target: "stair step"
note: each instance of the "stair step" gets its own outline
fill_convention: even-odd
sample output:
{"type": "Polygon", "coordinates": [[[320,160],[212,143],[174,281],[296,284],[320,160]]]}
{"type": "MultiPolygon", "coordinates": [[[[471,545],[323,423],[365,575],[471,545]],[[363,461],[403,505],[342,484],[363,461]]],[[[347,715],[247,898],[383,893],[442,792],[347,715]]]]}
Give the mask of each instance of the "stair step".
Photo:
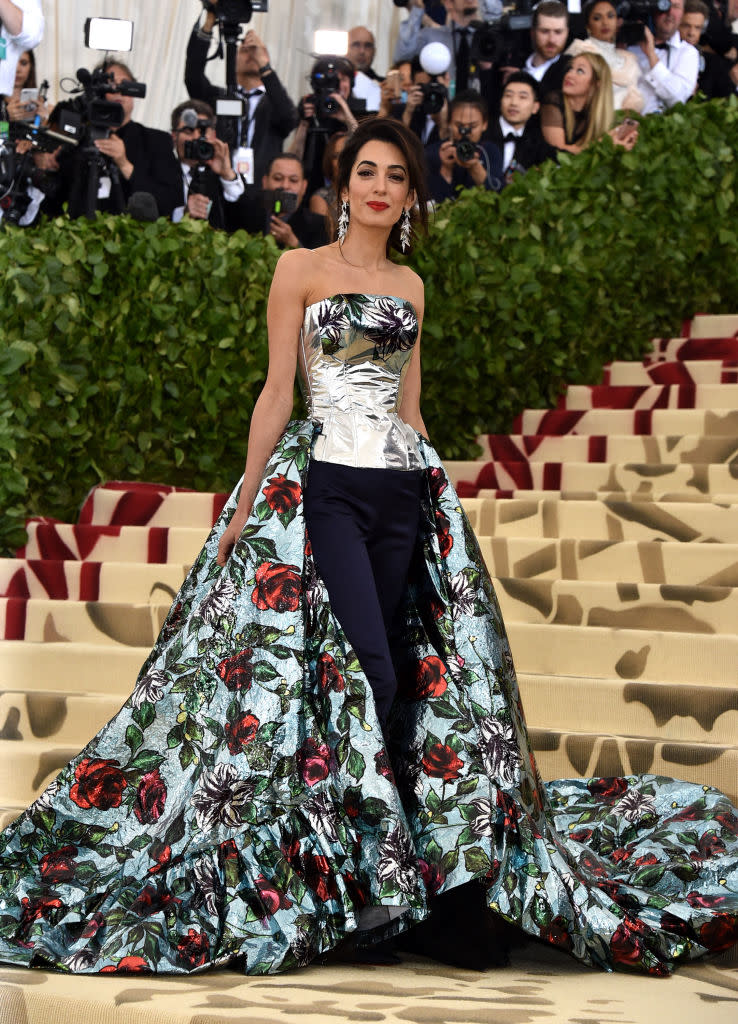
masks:
{"type": "Polygon", "coordinates": [[[509,536],[546,538],[577,537],[581,539],[638,540],[668,540],[686,542],[711,542],[738,543],[738,493],[735,505],[725,506],[707,503],[636,502],[621,501],[611,496],[601,501],[542,499],[465,499],[464,506],[468,514],[476,503],[470,520],[478,536],[509,536]]]}
{"type": "Polygon", "coordinates": [[[738,587],[738,545],[642,541],[600,541],[560,538],[552,540],[498,537],[483,537],[478,541],[491,576],[549,579],[571,579],[624,581],[663,584],[738,587]]]}
{"type": "Polygon", "coordinates": [[[166,563],[139,564],[135,563],[47,560],[0,559],[0,595],[11,597],[49,598],[58,600],[87,601],[103,601],[145,603],[151,600],[172,600],[190,568],[190,562],[180,564],[166,563]]]}
{"type": "Polygon", "coordinates": [[[600,408],[620,410],[655,409],[738,409],[738,384],[692,385],[647,385],[630,387],[603,385],[569,385],[558,401],[558,408],[568,410],[586,410],[600,408]]]}
{"type": "Polygon", "coordinates": [[[738,589],[729,587],[676,586],[657,584],[579,580],[522,579],[504,577],[493,580],[505,622],[551,623],[565,625],[607,627],[615,629],[639,630],[646,634],[653,630],[689,633],[734,633],[738,615],[738,589]]]}
{"type": "Polygon", "coordinates": [[[80,694],[48,691],[6,690],[0,693],[0,741],[22,743],[29,741],[41,741],[81,750],[89,741],[121,708],[126,698],[121,695],[87,692],[80,694]]]}
{"type": "Polygon", "coordinates": [[[4,640],[0,642],[0,689],[78,694],[101,692],[111,695],[119,695],[125,700],[132,691],[140,669],[149,654],[149,647],[102,646],[97,644],[64,642],[33,643],[4,640]]]}
{"type": "Polygon", "coordinates": [[[681,462],[657,465],[643,462],[610,463],[560,462],[512,462],[456,463],[452,475],[478,489],[513,490],[523,491],[527,489],[579,491],[640,492],[656,501],[665,493],[695,493],[703,495],[738,493],[738,475],[731,465],[681,462]],[[460,476],[460,472],[469,476],[460,476]]]}
{"type": "Polygon", "coordinates": [[[602,384],[611,386],[676,385],[713,385],[738,383],[738,360],[734,359],[724,360],[678,360],[653,362],[615,361],[604,367],[602,384]]]}
{"type": "Polygon", "coordinates": [[[727,634],[702,634],[652,631],[647,635],[638,630],[513,622],[506,625],[516,669],[522,673],[558,676],[590,676],[594,687],[600,678],[618,678],[631,681],[642,679],[684,683],[699,683],[738,691],[738,636],[727,634]]]}
{"type": "Polygon", "coordinates": [[[24,549],[18,554],[26,559],[134,562],[139,563],[191,563],[196,558],[208,535],[209,528],[171,527],[78,525],[31,520],[27,525],[28,539],[24,549]]]}
{"type": "Polygon", "coordinates": [[[734,337],[738,336],[738,314],[698,314],[693,317],[689,329],[690,338],[734,337]]]}
{"type": "Polygon", "coordinates": [[[727,360],[738,359],[738,338],[718,337],[712,338],[705,337],[701,338],[671,338],[653,339],[653,352],[645,356],[645,361],[653,363],[663,361],[690,361],[718,359],[723,359],[727,360]]]}
{"type": "Polygon", "coordinates": [[[93,489],[88,496],[81,510],[79,521],[81,525],[130,525],[160,527],[194,527],[209,530],[221,512],[228,495],[219,493],[176,490],[159,485],[144,489],[136,483],[118,482],[114,485],[102,485],[93,489]]]}
{"type": "Polygon", "coordinates": [[[591,436],[575,434],[545,435],[481,435],[477,440],[484,452],[477,461],[524,462],[532,463],[565,461],[599,463],[640,462],[654,464],[686,462],[691,463],[727,463],[738,458],[738,436],[664,435],[609,435],[591,436]]]}
{"type": "Polygon", "coordinates": [[[738,408],[716,408],[710,409],[592,409],[580,410],[560,409],[546,410],[532,409],[524,410],[515,420],[514,432],[524,434],[569,434],[592,435],[616,434],[657,435],[683,435],[688,434],[732,436],[738,436],[738,408]]]}
{"type": "Polygon", "coordinates": [[[81,747],[54,743],[47,740],[26,740],[22,743],[0,740],[0,805],[26,807],[37,798],[67,763],[80,751],[81,747]]]}
{"type": "Polygon", "coordinates": [[[153,646],[172,602],[160,603],[85,602],[65,600],[10,598],[0,598],[0,637],[9,640],[25,640],[31,642],[53,642],[57,641],[86,642],[101,644],[121,644],[127,646],[153,646]]]}
{"type": "Polygon", "coordinates": [[[547,780],[565,779],[574,777],[595,778],[653,773],[719,789],[726,794],[734,805],[738,804],[738,747],[730,745],[712,745],[609,734],[533,728],[530,732],[532,746],[541,776],[547,780]]]}
{"type": "Polygon", "coordinates": [[[518,678],[524,708],[530,709],[527,718],[530,729],[542,728],[563,731],[574,728],[578,731],[598,733],[606,722],[608,731],[619,735],[698,744],[735,746],[738,735],[738,687],[730,688],[648,680],[629,681],[613,678],[592,679],[588,676],[550,675],[519,673],[518,678]]]}

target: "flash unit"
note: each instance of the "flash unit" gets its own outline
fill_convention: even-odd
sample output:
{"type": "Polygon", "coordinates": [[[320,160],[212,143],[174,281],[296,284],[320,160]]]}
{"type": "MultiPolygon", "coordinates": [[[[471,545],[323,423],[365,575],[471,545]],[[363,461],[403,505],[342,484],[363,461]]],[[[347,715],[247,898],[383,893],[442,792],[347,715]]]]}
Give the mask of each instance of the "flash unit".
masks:
{"type": "Polygon", "coordinates": [[[92,49],[123,52],[132,50],[133,22],[128,20],[107,18],[88,18],[85,22],[85,46],[92,49]]]}

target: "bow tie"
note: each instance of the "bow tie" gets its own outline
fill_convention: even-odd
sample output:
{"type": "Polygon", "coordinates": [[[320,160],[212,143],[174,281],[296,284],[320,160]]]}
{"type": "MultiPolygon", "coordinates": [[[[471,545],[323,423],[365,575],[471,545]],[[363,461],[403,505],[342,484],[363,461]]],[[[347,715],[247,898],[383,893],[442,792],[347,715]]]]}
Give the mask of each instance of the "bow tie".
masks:
{"type": "Polygon", "coordinates": [[[504,137],[504,143],[512,142],[516,142],[522,137],[513,132],[508,132],[504,137]]]}
{"type": "Polygon", "coordinates": [[[258,89],[258,88],[247,92],[241,88],[240,91],[242,98],[249,99],[254,97],[263,95],[265,91],[264,89],[258,89]]]}
{"type": "Polygon", "coordinates": [[[668,52],[670,48],[670,44],[666,42],[656,43],[654,48],[664,50],[668,52]]]}

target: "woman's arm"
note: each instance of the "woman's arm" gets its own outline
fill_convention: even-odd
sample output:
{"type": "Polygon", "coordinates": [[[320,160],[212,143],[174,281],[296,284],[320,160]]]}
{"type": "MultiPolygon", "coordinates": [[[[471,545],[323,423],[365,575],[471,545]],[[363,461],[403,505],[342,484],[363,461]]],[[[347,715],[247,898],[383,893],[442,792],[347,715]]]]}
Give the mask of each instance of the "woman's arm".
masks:
{"type": "Polygon", "coordinates": [[[293,392],[299,334],[304,312],[305,292],[295,281],[306,281],[306,272],[300,265],[310,258],[309,251],[296,249],[285,253],[279,258],[270,289],[267,312],[269,347],[269,367],[266,381],[253,410],[250,424],[247,455],[244,477],[238,504],[231,521],[220,541],[217,559],[218,565],[225,565],[233,546],[243,529],[256,498],[266,464],[289,419],[293,405],[293,392]]]}

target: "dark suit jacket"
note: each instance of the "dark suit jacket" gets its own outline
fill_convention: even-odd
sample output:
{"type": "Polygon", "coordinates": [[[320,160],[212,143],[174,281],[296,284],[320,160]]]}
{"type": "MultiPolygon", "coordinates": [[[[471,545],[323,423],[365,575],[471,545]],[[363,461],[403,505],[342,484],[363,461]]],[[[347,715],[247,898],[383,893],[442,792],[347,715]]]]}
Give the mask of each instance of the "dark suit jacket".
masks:
{"type": "Polygon", "coordinates": [[[709,98],[722,98],[730,96],[736,92],[736,88],[729,74],[731,63],[719,55],[700,50],[700,70],[698,78],[698,89],[709,98]]]}
{"type": "MultiPolygon", "coordinates": [[[[234,216],[238,223],[237,226],[252,234],[268,234],[270,226],[270,215],[265,206],[263,190],[252,186],[247,188],[245,194],[235,205],[234,216]]],[[[313,249],[328,243],[324,217],[309,210],[302,203],[287,219],[298,240],[303,248],[313,249]]]]}
{"type": "MultiPolygon", "coordinates": [[[[422,107],[417,107],[411,116],[409,127],[412,132],[419,138],[424,145],[428,145],[440,141],[440,136],[437,124],[434,124],[429,136],[427,140],[423,140],[423,133],[426,123],[426,116],[422,111],[422,107]]],[[[401,121],[406,105],[402,103],[392,104],[390,111],[390,116],[395,119],[401,121]]]]}
{"type": "MultiPolygon", "coordinates": [[[[530,167],[541,163],[547,159],[556,159],[558,151],[547,143],[542,135],[538,118],[535,116],[530,118],[525,127],[523,134],[516,144],[514,158],[517,163],[526,170],[530,167]]],[[[498,147],[504,158],[504,142],[498,116],[489,125],[486,137],[498,147]]]]}
{"type": "MultiPolygon", "coordinates": [[[[266,92],[257,105],[254,116],[255,123],[253,140],[255,172],[255,182],[260,182],[272,159],[282,151],[285,138],[297,126],[298,116],[295,106],[282,85],[275,71],[273,71],[262,79],[266,92]]],[[[203,100],[215,108],[216,100],[225,96],[225,89],[211,83],[204,72],[210,42],[194,29],[188,44],[185,69],[185,84],[190,98],[203,100]]]]}
{"type": "MultiPolygon", "coordinates": [[[[440,143],[434,143],[425,147],[426,156],[429,174],[428,181],[430,195],[435,201],[440,202],[446,199],[456,199],[458,187],[469,188],[475,187],[473,180],[466,169],[458,165],[454,165],[451,183],[447,182],[440,172],[440,159],[439,155],[440,143]]],[[[484,188],[498,190],[502,184],[502,157],[500,149],[490,141],[482,140],[478,145],[484,149],[487,155],[489,163],[489,174],[484,188]]]]}
{"type": "MultiPolygon", "coordinates": [[[[182,177],[174,157],[171,135],[159,130],[149,128],[132,121],[119,129],[117,133],[124,143],[127,157],[134,167],[133,173],[128,181],[120,174],[118,191],[115,186],[109,199],[97,199],[96,208],[103,212],[121,213],[133,192],[143,191],[152,194],[157,204],[159,216],[171,217],[172,211],[181,203],[182,177]]],[[[62,212],[63,203],[68,203],[70,215],[78,216],[84,209],[89,173],[82,154],[76,151],[63,151],[59,158],[60,170],[54,177],[56,186],[54,193],[43,204],[42,211],[49,216],[55,216],[62,212]]]]}

